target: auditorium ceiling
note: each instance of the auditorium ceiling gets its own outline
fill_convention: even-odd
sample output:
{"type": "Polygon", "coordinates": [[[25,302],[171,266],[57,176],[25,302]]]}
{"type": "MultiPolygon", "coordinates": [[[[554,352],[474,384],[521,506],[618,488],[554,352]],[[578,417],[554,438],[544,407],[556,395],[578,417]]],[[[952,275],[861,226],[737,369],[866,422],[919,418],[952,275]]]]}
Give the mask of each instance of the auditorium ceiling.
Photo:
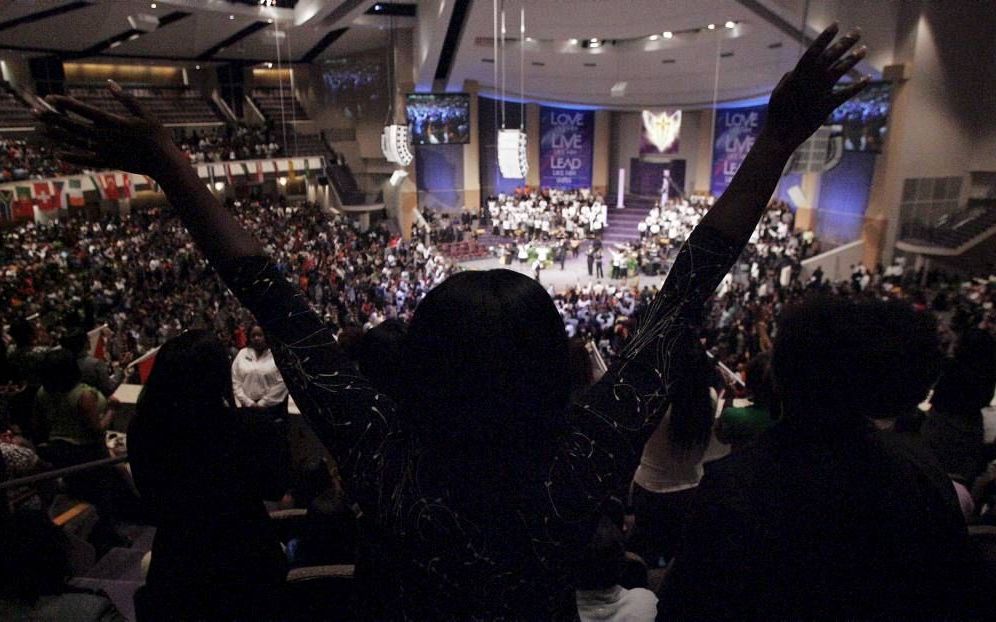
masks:
{"type": "Polygon", "coordinates": [[[769,92],[798,56],[802,43],[835,18],[845,26],[862,23],[871,52],[859,71],[875,74],[890,62],[899,0],[838,0],[823,2],[794,0],[497,0],[506,12],[506,43],[495,55],[495,0],[277,0],[13,0],[0,3],[0,50],[25,55],[57,54],[68,60],[99,59],[121,61],[226,62],[315,62],[386,47],[389,26],[415,29],[415,82],[418,90],[463,90],[467,81],[476,81],[484,94],[503,90],[509,98],[628,109],[656,106],[701,106],[761,96],[769,92]],[[525,37],[519,37],[520,9],[525,10],[525,37]]]}

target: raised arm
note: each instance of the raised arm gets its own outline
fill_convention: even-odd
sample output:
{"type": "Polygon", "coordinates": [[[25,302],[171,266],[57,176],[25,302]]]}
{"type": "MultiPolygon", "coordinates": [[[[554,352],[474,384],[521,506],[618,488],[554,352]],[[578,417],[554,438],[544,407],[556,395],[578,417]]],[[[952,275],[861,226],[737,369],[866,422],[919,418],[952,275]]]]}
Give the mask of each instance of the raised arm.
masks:
{"type": "Polygon", "coordinates": [[[124,116],[108,113],[71,98],[54,96],[45,99],[54,109],[35,113],[44,123],[47,136],[66,147],[56,154],[64,161],[91,167],[130,171],[151,176],[159,182],[171,204],[198,245],[232,291],[253,314],[271,340],[277,364],[294,400],[351,484],[351,491],[360,502],[374,497],[383,457],[382,445],[398,426],[393,401],[378,392],[357,372],[335,342],[334,336],[311,308],[303,292],[280,275],[264,254],[262,245],[215,199],[160,123],[112,81],[108,90],[130,113],[124,116]]]}
{"type": "Polygon", "coordinates": [[[684,381],[689,368],[683,356],[695,346],[696,327],[705,303],[744,248],[770,198],[789,156],[819,127],[833,109],[866,86],[865,78],[835,91],[836,82],[866,54],[863,47],[848,53],[860,36],[855,30],[831,44],[838,30],[835,24],[822,33],[771,94],[766,126],[725,193],[701,221],[680,250],[661,291],[645,312],[638,332],[627,345],[622,357],[586,395],[570,414],[572,432],[552,470],[548,490],[559,516],[579,518],[608,494],[624,494],[646,441],[662,419],[675,386],[684,381]]]}

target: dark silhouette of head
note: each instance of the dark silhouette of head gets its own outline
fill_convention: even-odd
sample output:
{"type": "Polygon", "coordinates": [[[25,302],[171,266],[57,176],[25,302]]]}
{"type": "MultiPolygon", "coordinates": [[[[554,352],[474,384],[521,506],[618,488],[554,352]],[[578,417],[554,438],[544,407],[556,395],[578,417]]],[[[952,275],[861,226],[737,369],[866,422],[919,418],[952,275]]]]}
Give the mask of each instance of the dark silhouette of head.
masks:
{"type": "Polygon", "coordinates": [[[363,334],[355,348],[355,359],[362,374],[373,383],[377,389],[397,399],[402,398],[405,354],[405,343],[407,328],[403,321],[392,319],[383,322],[363,334]]]}
{"type": "Polygon", "coordinates": [[[935,387],[931,405],[938,411],[947,414],[980,417],[982,408],[986,407],[993,398],[996,387],[996,339],[985,330],[974,328],[966,331],[959,339],[952,357],[945,361],[942,373],[935,387]]]}
{"type": "Polygon", "coordinates": [[[76,357],[72,352],[64,348],[57,348],[46,353],[43,360],[41,377],[42,385],[46,392],[50,394],[69,392],[81,382],[81,374],[76,357]]]}
{"type": "Polygon", "coordinates": [[[890,418],[914,408],[923,400],[937,376],[941,357],[935,319],[931,314],[917,312],[905,302],[868,299],[856,301],[838,297],[814,296],[786,310],[779,321],[779,329],[772,356],[772,368],[777,397],[781,399],[784,420],[824,433],[866,426],[868,419],[890,418]]]}
{"type": "Polygon", "coordinates": [[[69,543],[64,533],[42,512],[22,509],[5,518],[0,526],[0,598],[33,603],[41,596],[58,594],[65,591],[65,581],[71,572],[68,555],[69,543]]]}
{"type": "Polygon", "coordinates": [[[497,452],[513,452],[526,460],[549,449],[551,436],[561,430],[561,417],[568,402],[571,383],[567,341],[561,317],[546,290],[534,280],[508,269],[459,272],[429,292],[417,307],[408,334],[407,410],[423,442],[486,460],[497,452]]]}
{"type": "Polygon", "coordinates": [[[88,345],[88,338],[86,332],[81,329],[74,329],[70,331],[59,340],[60,345],[77,356],[83,353],[88,345]]]}
{"type": "Polygon", "coordinates": [[[35,326],[28,320],[22,317],[19,317],[11,322],[9,332],[12,339],[18,349],[27,349],[34,345],[36,334],[35,326]]]}
{"type": "Polygon", "coordinates": [[[178,423],[191,419],[199,426],[210,424],[210,414],[234,406],[229,357],[224,347],[214,334],[205,330],[191,330],[165,342],[156,355],[155,363],[136,405],[136,416],[155,421],[174,421],[178,423]],[[189,418],[188,413],[199,413],[203,418],[189,418]]]}

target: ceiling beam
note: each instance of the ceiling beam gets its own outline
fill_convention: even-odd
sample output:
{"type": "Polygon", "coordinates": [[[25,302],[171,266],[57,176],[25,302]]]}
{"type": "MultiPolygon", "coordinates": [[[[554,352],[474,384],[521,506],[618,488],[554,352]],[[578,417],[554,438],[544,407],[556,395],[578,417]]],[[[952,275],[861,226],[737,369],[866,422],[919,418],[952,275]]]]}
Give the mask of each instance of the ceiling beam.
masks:
{"type": "Polygon", "coordinates": [[[57,7],[36,12],[0,23],[0,31],[51,18],[91,6],[91,2],[82,0],[78,0],[68,4],[57,7]]]}
{"type": "Polygon", "coordinates": [[[197,56],[195,60],[207,61],[212,59],[215,54],[253,34],[265,28],[269,25],[266,21],[257,21],[252,24],[244,28],[213,46],[197,56]]]}
{"type": "Polygon", "coordinates": [[[326,33],[319,41],[300,58],[298,62],[307,63],[312,62],[315,58],[321,54],[348,30],[348,28],[339,28],[326,33]]]}
{"type": "Polygon", "coordinates": [[[471,6],[471,0],[455,0],[434,76],[433,86],[434,90],[445,90],[448,82],[471,6]]]}

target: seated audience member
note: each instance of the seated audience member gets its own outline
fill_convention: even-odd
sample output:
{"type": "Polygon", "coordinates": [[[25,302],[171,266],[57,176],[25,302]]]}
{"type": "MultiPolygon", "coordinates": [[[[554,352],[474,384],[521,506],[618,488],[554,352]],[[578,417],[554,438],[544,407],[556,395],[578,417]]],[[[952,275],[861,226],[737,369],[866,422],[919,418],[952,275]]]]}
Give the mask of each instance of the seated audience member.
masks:
{"type": "Polygon", "coordinates": [[[782,314],[771,366],[783,420],[751,444],[714,465],[704,479],[681,548],[661,594],[662,614],[675,618],[716,619],[888,618],[895,619],[963,619],[981,615],[979,581],[954,487],[940,470],[896,435],[880,432],[872,422],[902,412],[923,400],[938,371],[940,356],[935,321],[904,303],[814,298],[782,314]]]}
{"type": "Polygon", "coordinates": [[[75,622],[124,622],[124,618],[107,597],[101,594],[72,588],[65,583],[71,572],[69,560],[69,543],[65,535],[43,512],[22,510],[3,518],[0,528],[0,619],[14,622],[71,620],[75,622]]]}
{"type": "MultiPolygon", "coordinates": [[[[829,46],[838,29],[830,27],[772,93],[765,128],[733,180],[678,253],[668,277],[620,359],[575,405],[569,405],[568,345],[562,320],[546,289],[524,275],[506,270],[459,272],[432,288],[415,308],[406,341],[405,394],[399,402],[382,393],[354,369],[301,289],[286,280],[260,243],[213,196],[170,139],[166,130],[113,82],[108,88],[130,113],[112,117],[70,97],[50,96],[53,111],[39,113],[54,138],[75,148],[65,158],[127,169],[157,179],[194,239],[233,292],[267,331],[281,372],[299,408],[338,463],[348,489],[365,517],[357,590],[365,614],[374,619],[541,619],[575,617],[576,603],[571,577],[576,561],[596,530],[603,500],[624,494],[642,447],[663,418],[682,375],[672,362],[696,341],[705,303],[746,245],[791,154],[819,127],[831,110],[866,86],[866,79],[835,89],[836,82],[864,56],[860,50],[845,56],[858,38],[854,33],[829,46]]],[[[176,414],[170,398],[183,392],[182,386],[154,401],[176,414]]],[[[146,463],[174,468],[190,461],[162,459],[146,463]]],[[[186,565],[156,578],[184,577],[186,565]]],[[[198,530],[191,528],[183,537],[197,541],[198,530]]],[[[220,388],[212,406],[220,412],[220,388]]],[[[203,373],[204,363],[185,365],[203,373]]],[[[249,550],[242,537],[240,555],[249,550]]],[[[205,417],[190,417],[203,427],[205,417]]]]}
{"type": "MultiPolygon", "coordinates": [[[[38,447],[43,458],[57,469],[110,458],[106,442],[106,430],[115,415],[104,396],[97,390],[81,381],[81,375],[76,356],[63,347],[45,353],[42,369],[41,387],[35,397],[34,416],[37,430],[45,430],[48,442],[38,447]]],[[[126,471],[114,466],[105,466],[87,470],[67,477],[66,482],[71,494],[96,505],[99,518],[92,537],[99,554],[128,542],[118,533],[117,525],[120,520],[133,514],[136,508],[136,500],[126,471]]]]}
{"type": "Polygon", "coordinates": [[[133,474],[151,523],[157,527],[146,585],[136,596],[136,610],[140,620],[204,619],[267,619],[273,616],[277,593],[286,575],[286,560],[263,503],[265,497],[282,494],[282,482],[273,482],[273,457],[254,450],[259,445],[249,438],[253,431],[233,405],[229,358],[221,343],[207,331],[189,331],[165,343],[157,354],[156,363],[141,394],[128,435],[129,453],[133,474]]]}
{"type": "Polygon", "coordinates": [[[731,445],[731,451],[737,451],[758,437],[774,423],[771,411],[773,398],[770,371],[770,356],[766,353],[761,353],[752,358],[747,366],[745,382],[750,401],[747,405],[740,407],[731,406],[724,408],[717,423],[716,436],[721,442],[731,445]]]}
{"type": "Polygon", "coordinates": [[[586,548],[577,564],[575,581],[577,609],[581,622],[610,621],[631,622],[650,621],[656,618],[657,597],[647,588],[624,589],[620,584],[624,569],[625,559],[624,537],[619,528],[607,517],[603,517],[600,521],[592,541],[586,548]]]}
{"type": "Polygon", "coordinates": [[[991,402],[996,384],[996,341],[990,333],[980,329],[972,329],[963,334],[956,347],[953,357],[946,362],[931,399],[932,408],[922,427],[923,442],[951,478],[967,487],[971,487],[975,479],[986,467],[984,432],[982,410],[991,402]]]}
{"type": "Polygon", "coordinates": [[[81,329],[74,329],[60,340],[60,345],[76,356],[81,375],[81,382],[98,390],[105,396],[110,397],[116,388],[116,383],[111,379],[106,363],[90,355],[89,339],[86,332],[81,329]]]}

